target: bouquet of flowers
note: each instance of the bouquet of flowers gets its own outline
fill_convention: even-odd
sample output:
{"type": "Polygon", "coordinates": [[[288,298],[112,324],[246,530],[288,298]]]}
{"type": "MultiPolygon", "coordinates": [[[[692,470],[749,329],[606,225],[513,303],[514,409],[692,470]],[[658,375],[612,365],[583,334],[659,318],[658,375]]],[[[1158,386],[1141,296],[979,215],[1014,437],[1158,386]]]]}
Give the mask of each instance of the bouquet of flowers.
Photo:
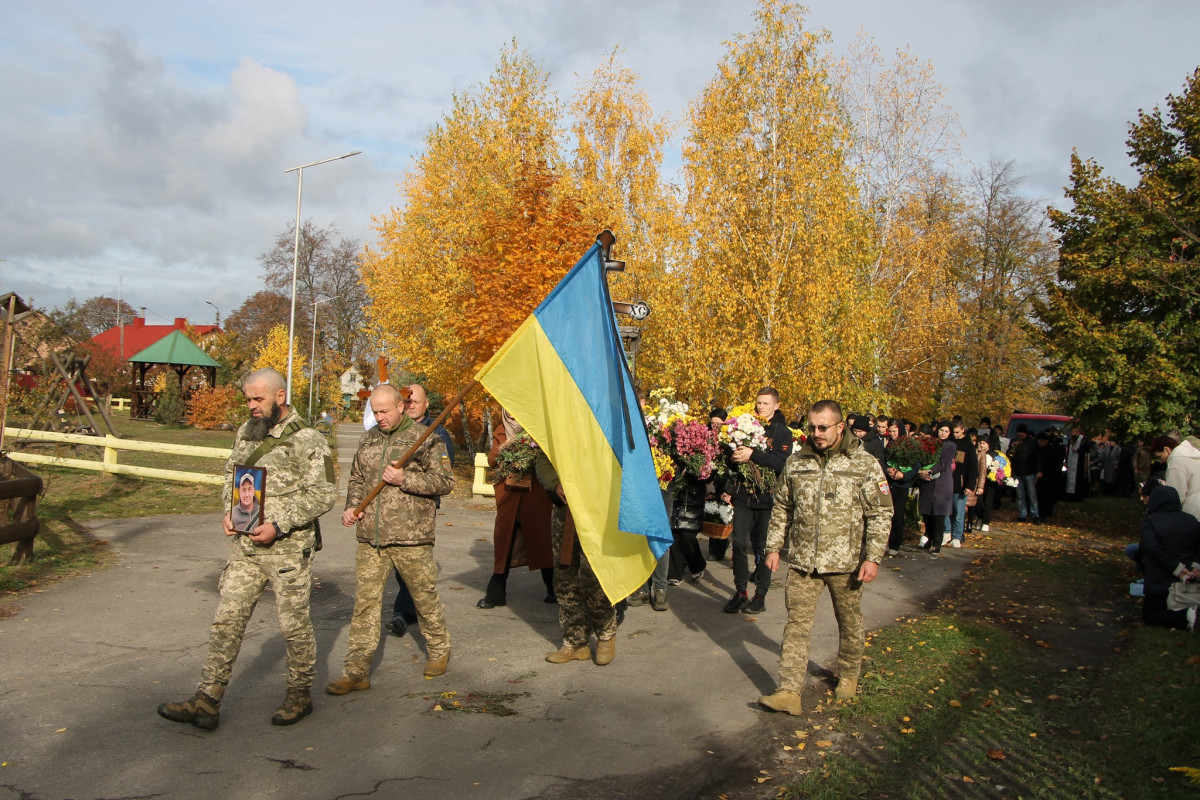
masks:
{"type": "Polygon", "coordinates": [[[676,466],[674,460],[657,446],[653,446],[651,450],[657,478],[661,490],[665,491],[669,488],[676,477],[676,466]]]}
{"type": "Polygon", "coordinates": [[[528,484],[530,476],[534,474],[534,462],[540,450],[539,446],[527,432],[523,432],[505,442],[497,453],[497,474],[510,485],[528,484]]]}
{"type": "Polygon", "coordinates": [[[932,462],[936,462],[940,454],[940,444],[932,437],[922,434],[909,437],[903,437],[893,442],[887,449],[887,465],[906,473],[916,469],[922,469],[932,462]]]}
{"type": "Polygon", "coordinates": [[[720,450],[715,433],[705,424],[698,419],[675,417],[662,433],[668,452],[681,467],[683,471],[701,480],[707,480],[715,471],[719,473],[724,470],[724,462],[719,458],[720,450]]]}
{"type": "Polygon", "coordinates": [[[688,404],[674,400],[672,388],[651,392],[651,402],[643,410],[660,489],[669,490],[672,481],[686,474],[706,481],[715,472],[719,474],[725,469],[716,436],[706,423],[690,415],[688,404]]]}
{"type": "Polygon", "coordinates": [[[1018,482],[1016,478],[1011,475],[1011,468],[1008,458],[1001,453],[987,455],[987,460],[988,470],[987,479],[992,481],[999,485],[1013,487],[1017,486],[1018,482]]]}
{"type": "Polygon", "coordinates": [[[679,473],[674,456],[668,431],[676,421],[688,421],[689,406],[685,403],[674,400],[671,388],[652,392],[650,403],[643,407],[646,428],[651,447],[651,451],[660,489],[667,490],[679,473]]]}
{"type": "Polygon", "coordinates": [[[718,436],[720,443],[728,447],[731,451],[740,446],[746,446],[758,450],[766,450],[768,445],[763,421],[755,414],[753,404],[745,404],[731,409],[728,417],[721,427],[718,436]]]}
{"type": "Polygon", "coordinates": [[[789,431],[792,433],[794,442],[797,447],[807,441],[807,435],[803,429],[804,428],[796,428],[789,426],[789,431]]]}
{"type": "MultiPolygon", "coordinates": [[[[718,433],[718,441],[731,452],[742,446],[756,450],[765,451],[768,447],[764,423],[755,413],[753,404],[745,404],[730,410],[728,419],[723,423],[718,433]]],[[[747,462],[730,466],[756,493],[771,491],[774,487],[777,477],[773,470],[762,468],[752,462],[747,462]]]]}

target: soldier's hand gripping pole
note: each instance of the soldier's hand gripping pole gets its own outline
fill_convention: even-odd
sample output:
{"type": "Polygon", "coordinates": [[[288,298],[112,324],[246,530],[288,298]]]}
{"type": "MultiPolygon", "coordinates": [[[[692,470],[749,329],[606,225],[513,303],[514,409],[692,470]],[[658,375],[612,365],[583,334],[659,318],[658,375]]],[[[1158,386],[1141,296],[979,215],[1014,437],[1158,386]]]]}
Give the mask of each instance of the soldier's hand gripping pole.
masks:
{"type": "MultiPolygon", "coordinates": [[[[446,404],[443,410],[421,435],[397,461],[390,465],[399,470],[412,458],[423,443],[462,401],[469,392],[478,385],[477,380],[471,380],[459,393],[446,404]]],[[[381,479],[372,490],[359,504],[355,509],[355,515],[361,515],[372,501],[387,484],[381,479]]]]}

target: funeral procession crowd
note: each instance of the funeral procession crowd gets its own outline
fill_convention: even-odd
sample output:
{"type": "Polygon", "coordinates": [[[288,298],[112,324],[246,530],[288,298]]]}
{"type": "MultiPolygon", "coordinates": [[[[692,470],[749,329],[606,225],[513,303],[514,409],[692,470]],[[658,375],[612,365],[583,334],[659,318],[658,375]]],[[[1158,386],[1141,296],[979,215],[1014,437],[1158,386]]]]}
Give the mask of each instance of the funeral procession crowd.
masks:
{"type": "MultiPolygon", "coordinates": [[[[727,449],[708,456],[708,467],[694,474],[659,475],[674,540],[643,587],[615,603],[608,598],[576,534],[569,496],[549,458],[505,411],[488,459],[502,474],[495,485],[494,563],[479,609],[507,605],[507,577],[515,566],[541,571],[548,603],[557,603],[562,645],[544,658],[554,665],[589,660],[603,667],[616,657],[616,632],[628,606],[648,603],[657,611],[668,610],[667,587],[704,576],[707,561],[724,561],[731,541],[734,592],[722,610],[729,614],[761,612],[782,566],[785,612],[777,690],[757,699],[764,709],[799,715],[815,612],[823,591],[829,591],[839,632],[835,698],[851,699],[857,692],[864,647],[862,592],[878,575],[880,562],[900,548],[909,496],[915,487],[924,528],[919,546],[936,556],[945,543],[960,548],[968,531],[989,529],[990,512],[1004,488],[1016,487],[1019,522],[1048,517],[1063,491],[1086,492],[1081,442],[1073,438],[1051,450],[1021,426],[1011,443],[985,417],[979,428],[966,429],[959,418],[917,428],[904,419],[845,414],[836,400],[819,400],[794,427],[787,426],[776,389],[765,386],[741,414],[714,408],[700,430],[718,432],[727,449]],[[696,535],[714,511],[725,522],[726,538],[711,534],[705,556],[696,535]],[[1069,486],[1040,478],[1065,473],[1069,486]]],[[[269,367],[247,375],[242,386],[250,418],[239,428],[225,471],[223,532],[232,539],[231,554],[218,582],[219,600],[196,690],[188,699],[159,705],[159,716],[213,730],[247,624],[266,586],[271,585],[286,649],[287,693],[270,722],[290,726],[311,713],[317,649],[309,609],[313,559],[322,546],[319,518],[337,502],[334,462],[325,438],[288,406],[285,379],[269,367]],[[262,468],[266,498],[253,528],[235,524],[231,513],[254,498],[234,477],[247,467],[262,468]]],[[[350,471],[341,526],[354,529],[356,590],[342,675],[324,688],[333,696],[370,689],[370,671],[384,629],[400,637],[417,625],[426,646],[425,677],[442,676],[448,669],[452,643],[438,589],[434,523],[441,498],[455,489],[452,442],[443,427],[434,428],[424,387],[381,384],[371,392],[365,426],[350,471]],[[383,594],[393,572],[400,586],[391,620],[381,626],[383,594]]],[[[1164,484],[1150,497],[1159,511],[1200,502],[1200,477],[1180,492],[1164,484]]],[[[1152,614],[1161,617],[1157,546],[1143,539],[1152,614]]],[[[1180,533],[1171,528],[1172,542],[1200,543],[1200,526],[1180,533]]],[[[1189,456],[1192,442],[1159,449],[1189,456]]],[[[1192,627],[1190,612],[1163,624],[1192,627]]]]}

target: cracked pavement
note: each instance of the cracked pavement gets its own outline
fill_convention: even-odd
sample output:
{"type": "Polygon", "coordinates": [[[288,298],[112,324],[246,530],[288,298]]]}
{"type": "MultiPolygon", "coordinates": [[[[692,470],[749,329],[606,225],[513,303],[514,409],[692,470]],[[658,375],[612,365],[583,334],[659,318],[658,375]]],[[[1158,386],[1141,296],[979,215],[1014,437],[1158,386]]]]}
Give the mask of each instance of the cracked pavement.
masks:
{"type": "MultiPolygon", "coordinates": [[[[89,527],[119,555],[117,564],[16,599],[16,614],[0,621],[0,799],[48,800],[149,797],[326,799],[359,797],[482,798],[671,798],[716,795],[721,788],[750,781],[772,733],[793,728],[791,718],[757,711],[755,699],[774,688],[784,617],[782,586],[768,594],[766,611],[754,618],[721,613],[733,586],[729,561],[711,565],[703,580],[669,589],[670,611],[632,608],[618,634],[615,662],[602,668],[586,662],[551,665],[543,656],[560,645],[556,606],[544,604],[541,577],[520,567],[510,577],[507,607],[475,609],[492,567],[492,500],[448,498],[442,505],[436,551],[453,652],[446,676],[424,679],[421,636],[383,636],[368,690],[336,698],[319,690],[340,674],[354,592],[353,533],[339,524],[341,502],[323,521],[325,547],[314,563],[313,617],[318,645],[315,711],[296,726],[272,727],[269,719],[284,695],[284,650],[269,589],[251,620],[215,732],[170,722],[155,715],[157,704],[191,696],[206,650],[208,629],[217,601],[216,582],[229,548],[215,514],[100,521],[89,527]],[[453,699],[457,697],[508,695],[512,716],[444,710],[453,699]]],[[[917,612],[960,575],[974,555],[968,548],[933,559],[909,552],[888,561],[866,593],[863,611],[870,629],[917,612]]],[[[810,672],[834,665],[837,634],[827,596],[814,627],[810,672]]],[[[359,432],[345,425],[338,433],[343,481],[359,432]]],[[[814,699],[827,687],[811,676],[807,697],[814,699]]],[[[388,619],[395,583],[384,596],[388,619]]]]}

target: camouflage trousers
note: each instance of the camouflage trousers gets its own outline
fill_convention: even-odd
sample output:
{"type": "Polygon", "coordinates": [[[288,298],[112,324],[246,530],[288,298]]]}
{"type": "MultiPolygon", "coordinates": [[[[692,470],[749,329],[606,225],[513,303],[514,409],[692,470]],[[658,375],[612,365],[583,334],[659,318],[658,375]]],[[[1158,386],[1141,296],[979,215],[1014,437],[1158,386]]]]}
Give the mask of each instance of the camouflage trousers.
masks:
{"type": "Polygon", "coordinates": [[[823,589],[828,586],[839,630],[838,672],[842,678],[858,678],[860,671],[864,645],[864,633],[861,603],[863,584],[857,580],[857,572],[820,574],[789,570],[786,591],[787,621],[784,629],[781,653],[779,688],[802,693],[809,660],[810,636],[814,621],[817,604],[823,589]]]}
{"type": "Polygon", "coordinates": [[[590,632],[600,640],[610,640],[616,635],[616,610],[605,594],[577,539],[573,543],[570,565],[563,565],[560,558],[567,515],[567,508],[557,507],[553,510],[551,530],[554,559],[554,590],[558,600],[559,616],[564,645],[575,648],[587,646],[590,632]]]}
{"type": "Polygon", "coordinates": [[[316,642],[310,617],[311,559],[297,553],[275,555],[268,552],[250,555],[235,551],[224,568],[218,585],[220,600],[210,631],[209,652],[202,670],[198,690],[218,700],[223,696],[242,642],[245,628],[265,588],[269,584],[275,596],[279,625],[286,642],[287,685],[292,688],[310,689],[315,676],[316,642]]]}
{"type": "Polygon", "coordinates": [[[383,592],[394,567],[412,594],[421,632],[425,639],[429,658],[435,658],[450,653],[450,640],[446,627],[444,609],[436,590],[438,570],[433,553],[433,545],[395,546],[378,547],[358,542],[355,556],[356,596],[349,634],[349,647],[344,663],[344,675],[357,679],[365,678],[369,674],[381,637],[383,592]]]}

